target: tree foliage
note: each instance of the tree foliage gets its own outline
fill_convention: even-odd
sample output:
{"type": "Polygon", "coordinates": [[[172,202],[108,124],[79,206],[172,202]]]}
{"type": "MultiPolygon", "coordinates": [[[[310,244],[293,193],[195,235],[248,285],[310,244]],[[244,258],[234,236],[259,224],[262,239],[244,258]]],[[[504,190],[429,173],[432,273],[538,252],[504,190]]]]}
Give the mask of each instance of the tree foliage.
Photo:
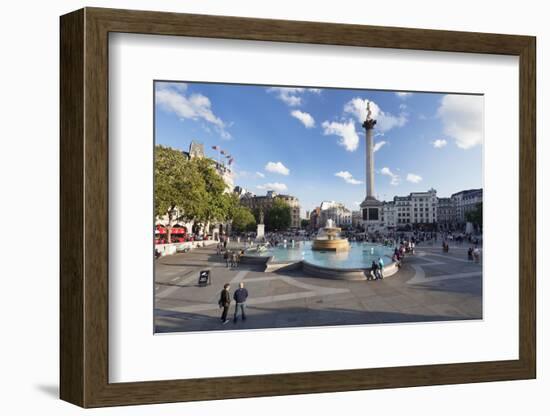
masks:
{"type": "Polygon", "coordinates": [[[232,218],[232,230],[239,232],[251,231],[255,230],[256,224],[256,220],[252,212],[247,207],[241,206],[236,207],[233,213],[232,218]]]}
{"type": "Polygon", "coordinates": [[[170,221],[177,220],[193,221],[197,224],[204,224],[214,221],[226,221],[230,219],[232,207],[232,197],[225,192],[226,185],[222,178],[216,171],[212,160],[205,158],[196,158],[189,160],[181,151],[163,146],[155,146],[155,190],[154,203],[156,216],[162,216],[168,214],[170,221]],[[178,218],[172,218],[172,213],[176,208],[179,214],[178,218]]]}
{"type": "Polygon", "coordinates": [[[289,205],[283,200],[279,198],[275,198],[272,207],[269,209],[265,219],[266,227],[267,231],[283,230],[289,227],[291,223],[291,209],[289,205]]]}

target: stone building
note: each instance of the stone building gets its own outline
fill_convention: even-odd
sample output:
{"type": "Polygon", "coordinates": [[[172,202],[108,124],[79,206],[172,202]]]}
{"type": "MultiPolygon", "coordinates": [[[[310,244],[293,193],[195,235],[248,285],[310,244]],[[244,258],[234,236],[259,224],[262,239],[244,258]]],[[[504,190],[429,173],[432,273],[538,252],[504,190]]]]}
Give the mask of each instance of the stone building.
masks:
{"type": "Polygon", "coordinates": [[[440,228],[445,230],[450,228],[454,226],[456,213],[453,200],[449,197],[443,197],[438,199],[437,221],[440,228]]]}
{"type": "Polygon", "coordinates": [[[298,198],[290,195],[282,194],[278,194],[274,191],[270,190],[263,196],[257,196],[246,192],[240,199],[241,203],[242,204],[252,210],[261,210],[266,216],[277,198],[283,201],[290,207],[291,213],[291,219],[290,228],[301,228],[300,207],[298,198]]]}
{"type": "Polygon", "coordinates": [[[413,192],[406,196],[395,196],[392,201],[384,202],[382,210],[381,224],[386,228],[402,227],[407,225],[412,226],[422,224],[433,224],[437,223],[438,216],[438,200],[435,189],[431,189],[425,192],[413,192]]]}
{"type": "Polygon", "coordinates": [[[475,210],[477,208],[478,204],[482,203],[483,197],[483,189],[471,189],[469,190],[464,190],[451,195],[451,200],[453,201],[455,212],[455,218],[454,220],[457,225],[463,225],[467,222],[466,219],[466,214],[471,211],[475,210]]]}
{"type": "Polygon", "coordinates": [[[320,216],[321,228],[325,225],[328,219],[332,219],[335,225],[342,228],[347,228],[352,226],[352,215],[351,210],[348,209],[341,203],[333,201],[323,201],[320,206],[320,216]]]}

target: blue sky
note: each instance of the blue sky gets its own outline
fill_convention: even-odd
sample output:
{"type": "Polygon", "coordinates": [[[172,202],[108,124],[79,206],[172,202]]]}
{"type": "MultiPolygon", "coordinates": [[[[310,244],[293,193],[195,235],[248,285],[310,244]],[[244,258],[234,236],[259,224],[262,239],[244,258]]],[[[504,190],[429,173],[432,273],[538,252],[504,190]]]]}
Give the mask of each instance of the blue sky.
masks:
{"type": "Polygon", "coordinates": [[[395,196],[435,188],[440,197],[465,189],[482,187],[483,96],[346,89],[278,87],[243,85],[172,82],[157,82],[155,86],[155,143],[188,151],[191,140],[204,143],[206,154],[216,159],[217,153],[211,146],[218,146],[234,157],[235,184],[257,194],[264,194],[269,189],[297,196],[304,210],[312,209],[324,200],[337,200],[355,211],[365,196],[365,133],[360,124],[366,114],[366,102],[370,100],[374,118],[378,121],[375,130],[375,194],[382,200],[390,200],[395,196]]]}

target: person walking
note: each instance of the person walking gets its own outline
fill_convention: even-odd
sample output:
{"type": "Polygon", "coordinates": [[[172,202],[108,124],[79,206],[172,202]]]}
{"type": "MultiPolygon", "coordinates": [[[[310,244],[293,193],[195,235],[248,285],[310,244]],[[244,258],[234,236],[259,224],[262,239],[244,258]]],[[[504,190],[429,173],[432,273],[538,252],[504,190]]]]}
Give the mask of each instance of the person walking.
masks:
{"type": "Polygon", "coordinates": [[[476,263],[479,263],[481,251],[480,250],[478,247],[475,247],[473,251],[473,256],[476,263]]]}
{"type": "Polygon", "coordinates": [[[246,315],[245,311],[246,307],[246,301],[248,297],[248,292],[246,288],[244,288],[244,282],[240,282],[239,287],[234,293],[233,298],[236,302],[233,323],[237,323],[239,312],[241,313],[243,322],[246,319],[246,315]]]}
{"type": "Polygon", "coordinates": [[[224,253],[224,258],[226,262],[226,267],[229,268],[230,266],[230,260],[231,254],[230,252],[226,250],[224,253]]]}
{"type": "Polygon", "coordinates": [[[220,308],[223,308],[223,311],[220,319],[224,325],[230,321],[227,318],[228,313],[231,301],[230,293],[229,292],[230,284],[226,283],[223,288],[220,294],[219,305],[220,308]]]}

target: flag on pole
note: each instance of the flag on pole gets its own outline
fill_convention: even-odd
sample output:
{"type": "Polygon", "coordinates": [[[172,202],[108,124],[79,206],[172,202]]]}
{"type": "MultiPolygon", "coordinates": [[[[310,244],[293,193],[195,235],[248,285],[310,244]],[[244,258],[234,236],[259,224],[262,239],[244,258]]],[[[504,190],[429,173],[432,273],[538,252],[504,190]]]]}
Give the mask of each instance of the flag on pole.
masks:
{"type": "Polygon", "coordinates": [[[223,150],[222,150],[219,152],[223,155],[224,155],[227,153],[223,150]]]}
{"type": "Polygon", "coordinates": [[[220,149],[219,146],[215,145],[216,146],[212,146],[212,149],[218,151],[220,149]]]}
{"type": "Polygon", "coordinates": [[[230,165],[233,163],[234,159],[235,158],[230,158],[228,162],[229,166],[230,165]]]}

